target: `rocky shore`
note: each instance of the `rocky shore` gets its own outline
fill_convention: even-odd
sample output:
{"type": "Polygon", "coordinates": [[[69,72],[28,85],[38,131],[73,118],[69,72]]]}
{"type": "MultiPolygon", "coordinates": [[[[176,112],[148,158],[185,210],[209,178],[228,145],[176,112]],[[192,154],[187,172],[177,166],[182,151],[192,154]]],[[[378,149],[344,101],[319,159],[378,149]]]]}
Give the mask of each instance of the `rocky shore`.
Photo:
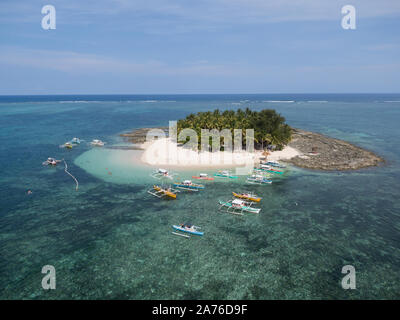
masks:
{"type": "MultiPolygon", "coordinates": [[[[287,145],[297,150],[300,154],[289,159],[281,160],[302,168],[332,171],[337,170],[341,171],[350,170],[354,170],[369,167],[376,166],[384,162],[384,159],[370,151],[363,149],[348,142],[330,137],[317,133],[306,131],[299,129],[293,128],[292,141],[287,145]]],[[[147,132],[155,128],[141,128],[120,135],[133,144],[143,144],[146,140],[147,132]]],[[[162,127],[158,129],[163,129],[168,137],[168,127],[162,127]]]]}
{"type": "Polygon", "coordinates": [[[142,144],[147,141],[146,140],[147,133],[151,130],[158,129],[160,129],[164,131],[166,136],[168,136],[168,132],[169,128],[167,127],[160,127],[158,128],[142,128],[136,129],[130,132],[121,134],[119,135],[122,137],[126,140],[134,144],[142,144]]]}
{"type": "Polygon", "coordinates": [[[323,170],[354,170],[369,167],[376,166],[384,162],[384,159],[376,155],[371,151],[363,149],[345,141],[325,136],[321,134],[297,129],[293,129],[292,141],[288,145],[300,151],[303,154],[284,161],[299,167],[310,169],[323,170]]]}

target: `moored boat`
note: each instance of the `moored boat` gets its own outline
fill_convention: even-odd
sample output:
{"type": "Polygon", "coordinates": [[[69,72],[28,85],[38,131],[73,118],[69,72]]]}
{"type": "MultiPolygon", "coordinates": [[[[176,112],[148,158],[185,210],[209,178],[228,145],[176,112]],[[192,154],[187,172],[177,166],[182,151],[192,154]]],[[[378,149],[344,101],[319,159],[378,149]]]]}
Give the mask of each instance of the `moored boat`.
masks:
{"type": "MultiPolygon", "coordinates": [[[[190,234],[194,235],[203,236],[204,234],[205,233],[197,230],[201,228],[188,223],[183,223],[185,224],[174,225],[172,226],[174,230],[190,234]]],[[[176,234],[179,235],[181,234],[176,234]]]]}
{"type": "Polygon", "coordinates": [[[246,179],[248,183],[257,184],[271,184],[272,182],[272,180],[270,180],[261,175],[257,174],[253,174],[246,179]]]}
{"type": "Polygon", "coordinates": [[[236,199],[228,201],[223,201],[219,200],[220,208],[225,207],[227,208],[227,212],[235,214],[240,214],[241,216],[243,212],[258,213],[261,211],[261,208],[253,208],[252,206],[253,202],[247,202],[240,199],[236,199]]]}
{"type": "Polygon", "coordinates": [[[185,180],[179,183],[174,183],[173,186],[179,189],[187,190],[190,191],[200,191],[198,190],[204,189],[204,185],[199,184],[195,184],[190,180],[185,180]]]}
{"type": "Polygon", "coordinates": [[[219,171],[219,172],[214,174],[215,177],[220,177],[227,178],[236,179],[239,177],[232,175],[231,175],[230,171],[226,170],[222,170],[224,171],[219,171]]]}
{"type": "Polygon", "coordinates": [[[42,163],[42,165],[46,165],[55,166],[60,162],[61,162],[61,160],[57,160],[53,158],[49,157],[47,160],[42,163]]]}
{"type": "Polygon", "coordinates": [[[168,170],[161,168],[160,168],[151,174],[151,176],[154,178],[159,179],[166,178],[171,179],[173,178],[173,174],[168,171],[168,170]]]}
{"type": "Polygon", "coordinates": [[[153,185],[153,188],[147,191],[150,194],[159,198],[163,198],[164,197],[170,199],[176,199],[178,190],[173,189],[169,187],[162,187],[157,185],[153,185]]]}
{"type": "Polygon", "coordinates": [[[283,165],[278,162],[272,161],[269,161],[265,162],[261,162],[261,165],[263,165],[279,168],[285,168],[287,167],[283,165]]]}
{"type": "Polygon", "coordinates": [[[251,192],[244,192],[238,193],[232,192],[233,196],[237,198],[251,201],[256,202],[260,202],[262,198],[251,192]]]}
{"type": "Polygon", "coordinates": [[[209,180],[211,181],[215,179],[213,177],[209,177],[208,174],[204,173],[200,173],[199,176],[192,176],[193,179],[205,180],[209,180]]]}
{"type": "Polygon", "coordinates": [[[285,173],[281,170],[276,169],[268,165],[261,165],[260,168],[254,168],[255,171],[260,171],[272,173],[277,174],[281,174],[285,173]]]}
{"type": "Polygon", "coordinates": [[[92,140],[90,144],[94,146],[104,146],[105,143],[102,141],[97,139],[93,139],[95,140],[92,140]]]}

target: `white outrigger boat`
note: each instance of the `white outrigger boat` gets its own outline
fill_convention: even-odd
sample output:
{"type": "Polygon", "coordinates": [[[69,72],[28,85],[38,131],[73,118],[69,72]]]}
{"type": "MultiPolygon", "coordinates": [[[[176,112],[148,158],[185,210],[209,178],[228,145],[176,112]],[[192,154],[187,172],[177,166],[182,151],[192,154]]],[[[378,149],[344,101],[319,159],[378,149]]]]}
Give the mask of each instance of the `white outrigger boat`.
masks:
{"type": "Polygon", "coordinates": [[[42,163],[42,165],[52,166],[56,166],[58,163],[62,161],[63,160],[57,160],[53,158],[49,157],[47,160],[42,163]]]}
{"type": "Polygon", "coordinates": [[[272,180],[267,179],[267,178],[262,175],[258,174],[254,174],[250,176],[245,180],[249,183],[254,184],[261,184],[259,185],[266,184],[272,184],[272,180]]]}
{"type": "Polygon", "coordinates": [[[219,200],[220,208],[225,207],[227,208],[227,212],[232,214],[239,215],[243,215],[243,212],[258,213],[261,211],[261,208],[255,208],[251,206],[255,203],[250,201],[246,201],[239,199],[232,199],[234,200],[227,201],[223,201],[219,200]]]}
{"type": "Polygon", "coordinates": [[[103,141],[96,139],[93,140],[89,143],[93,146],[99,146],[101,147],[105,145],[105,141],[104,143],[103,141]]]}
{"type": "Polygon", "coordinates": [[[204,234],[204,232],[199,231],[200,227],[196,226],[193,225],[188,223],[183,223],[185,224],[173,225],[172,228],[174,229],[174,233],[173,231],[172,234],[180,236],[187,238],[190,238],[190,235],[194,235],[203,236],[204,234]]]}
{"type": "Polygon", "coordinates": [[[165,169],[159,168],[159,169],[152,173],[151,176],[152,177],[158,179],[166,178],[171,179],[173,178],[174,174],[170,173],[169,171],[165,169]]]}

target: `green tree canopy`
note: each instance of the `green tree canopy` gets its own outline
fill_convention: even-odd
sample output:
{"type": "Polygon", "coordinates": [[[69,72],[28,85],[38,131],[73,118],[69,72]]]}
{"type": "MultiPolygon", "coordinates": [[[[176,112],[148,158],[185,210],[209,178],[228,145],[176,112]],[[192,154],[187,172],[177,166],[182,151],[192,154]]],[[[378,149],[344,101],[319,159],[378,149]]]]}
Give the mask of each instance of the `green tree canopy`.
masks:
{"type": "MultiPolygon", "coordinates": [[[[244,147],[246,144],[246,129],[254,129],[254,140],[256,149],[260,149],[270,144],[274,145],[279,149],[281,149],[290,142],[291,138],[292,130],[285,122],[285,118],[272,109],[265,109],[258,112],[247,108],[244,111],[240,109],[236,111],[228,110],[221,112],[217,109],[212,112],[208,111],[189,115],[184,119],[178,120],[177,127],[178,136],[182,129],[189,128],[195,130],[199,138],[199,148],[207,148],[207,146],[201,146],[201,129],[207,129],[209,130],[216,129],[220,131],[224,129],[230,129],[233,138],[234,129],[238,129],[242,130],[243,142],[244,147]]],[[[213,143],[210,137],[209,146],[213,143]]],[[[224,141],[220,141],[222,147],[224,141]]]]}

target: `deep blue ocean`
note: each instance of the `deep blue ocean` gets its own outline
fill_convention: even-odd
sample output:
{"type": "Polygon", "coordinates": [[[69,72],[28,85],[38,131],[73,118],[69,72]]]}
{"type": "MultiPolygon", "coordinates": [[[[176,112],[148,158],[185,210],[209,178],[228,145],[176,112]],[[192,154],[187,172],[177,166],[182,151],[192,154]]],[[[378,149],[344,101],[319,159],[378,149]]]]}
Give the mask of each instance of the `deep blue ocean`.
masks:
{"type": "MultiPolygon", "coordinates": [[[[51,96],[0,96],[0,299],[400,299],[400,94],[288,94],[238,95],[119,95],[51,96]],[[147,193],[153,182],[149,178],[152,168],[131,166],[129,162],[115,163],[115,154],[122,155],[124,151],[109,147],[129,145],[118,134],[140,127],[167,126],[169,120],[176,120],[198,111],[234,109],[248,107],[254,110],[275,109],[286,118],[289,125],[343,139],[370,150],[387,159],[383,166],[348,172],[324,172],[290,168],[285,176],[268,186],[245,186],[242,180],[236,181],[220,180],[207,184],[205,191],[194,194],[181,193],[176,201],[161,201],[147,193]],[[218,210],[218,199],[230,199],[231,191],[251,189],[263,197],[260,214],[237,217],[218,210]],[[204,237],[187,239],[171,235],[171,225],[187,221],[200,226],[205,233],[204,237]],[[43,265],[53,265],[56,270],[56,290],[44,290],[41,286],[43,265]],[[356,290],[344,290],[341,285],[344,265],[353,265],[356,271],[356,290]],[[64,163],[54,168],[44,167],[41,163],[50,156],[68,162],[68,169],[79,181],[79,190],[75,191],[75,182],[64,171],[64,163]],[[71,151],[58,146],[77,136],[84,141],[71,151]],[[89,143],[94,138],[108,142],[104,148],[93,149],[89,143]]],[[[182,171],[180,176],[189,177],[192,173],[182,171]]],[[[128,151],[131,158],[141,151],[128,151]]]]}

